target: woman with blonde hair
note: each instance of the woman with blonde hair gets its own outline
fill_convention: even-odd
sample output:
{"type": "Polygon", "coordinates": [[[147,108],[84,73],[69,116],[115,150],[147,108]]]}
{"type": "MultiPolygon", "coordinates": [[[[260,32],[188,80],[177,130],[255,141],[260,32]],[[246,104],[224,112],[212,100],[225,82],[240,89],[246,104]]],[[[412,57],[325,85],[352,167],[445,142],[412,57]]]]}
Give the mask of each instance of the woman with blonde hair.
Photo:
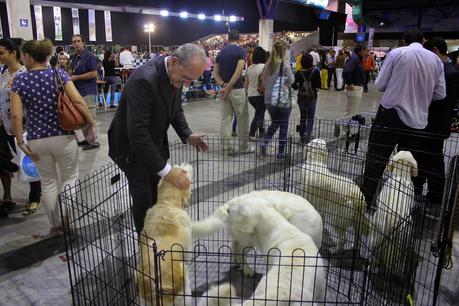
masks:
{"type": "Polygon", "coordinates": [[[66,221],[66,216],[60,216],[58,204],[58,193],[68,184],[73,185],[78,176],[78,150],[74,131],[63,130],[59,125],[57,106],[58,89],[55,81],[56,75],[60,76],[66,93],[75,106],[83,115],[95,135],[95,122],[84,100],[78,92],[65,71],[59,68],[55,70],[48,68],[47,60],[52,51],[52,42],[48,39],[39,41],[33,40],[25,42],[22,48],[22,59],[27,71],[15,77],[12,87],[11,102],[13,128],[19,148],[35,162],[40,174],[42,185],[42,203],[51,226],[50,235],[61,235],[64,229],[62,225],[66,221]],[[22,107],[24,103],[27,113],[27,145],[23,140],[22,107]],[[59,177],[62,183],[60,188],[59,177]]]}
{"type": "Polygon", "coordinates": [[[290,67],[290,57],[287,53],[288,45],[282,41],[275,41],[263,75],[263,80],[265,89],[264,96],[264,100],[272,121],[261,143],[261,149],[262,155],[266,155],[266,148],[279,127],[279,142],[277,158],[282,159],[285,157],[285,147],[288,129],[288,123],[290,116],[292,107],[291,98],[291,85],[294,81],[294,76],[290,67]]]}

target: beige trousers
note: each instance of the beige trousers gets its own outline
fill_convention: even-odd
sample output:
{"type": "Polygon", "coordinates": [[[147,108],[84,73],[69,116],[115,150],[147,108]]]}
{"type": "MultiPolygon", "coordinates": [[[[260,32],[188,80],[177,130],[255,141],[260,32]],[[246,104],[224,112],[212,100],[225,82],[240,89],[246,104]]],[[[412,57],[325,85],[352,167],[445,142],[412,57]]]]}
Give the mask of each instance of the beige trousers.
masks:
{"type": "Polygon", "coordinates": [[[51,226],[54,227],[61,225],[60,209],[58,203],[58,194],[63,191],[64,187],[69,184],[73,186],[78,177],[78,148],[74,135],[64,135],[45,138],[34,140],[30,140],[28,144],[31,150],[39,154],[39,160],[34,162],[37,167],[40,174],[42,189],[41,201],[51,226]],[[59,177],[61,180],[59,185],[59,177]]]}
{"type": "Polygon", "coordinates": [[[230,148],[230,144],[232,128],[232,117],[234,112],[237,122],[237,131],[239,142],[239,150],[244,151],[248,149],[249,124],[248,103],[247,97],[245,89],[233,89],[224,100],[221,101],[222,104],[221,109],[221,124],[220,128],[221,146],[223,151],[227,153],[230,148]]]}
{"type": "Polygon", "coordinates": [[[353,86],[353,90],[346,90],[346,94],[347,100],[345,112],[345,118],[350,118],[359,113],[359,109],[363,92],[363,87],[359,86],[353,86]]]}

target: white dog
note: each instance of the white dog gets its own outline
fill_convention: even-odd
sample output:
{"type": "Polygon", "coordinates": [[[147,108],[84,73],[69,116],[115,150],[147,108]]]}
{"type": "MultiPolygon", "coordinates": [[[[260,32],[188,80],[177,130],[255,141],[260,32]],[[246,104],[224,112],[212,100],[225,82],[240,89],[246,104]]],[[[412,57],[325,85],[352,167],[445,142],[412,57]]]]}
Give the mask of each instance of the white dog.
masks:
{"type": "Polygon", "coordinates": [[[415,204],[414,197],[414,188],[411,177],[416,177],[418,172],[417,163],[412,154],[408,151],[401,151],[392,157],[387,166],[387,172],[390,174],[388,179],[384,182],[377,200],[378,207],[373,218],[376,229],[370,243],[371,247],[376,253],[383,252],[383,262],[399,273],[403,273],[403,262],[406,257],[403,253],[404,246],[411,241],[411,233],[413,221],[411,214],[415,204]],[[382,247],[381,244],[385,240],[387,241],[382,247]],[[397,231],[394,235],[393,231],[397,231]],[[401,239],[399,242],[397,238],[401,239]]]}
{"type": "MultiPolygon", "coordinates": [[[[325,275],[323,261],[318,252],[318,248],[310,236],[302,232],[283,218],[277,210],[270,206],[251,202],[244,203],[239,202],[229,207],[228,218],[228,224],[238,236],[249,235],[255,239],[255,245],[265,254],[269,254],[268,271],[259,282],[252,297],[243,303],[243,305],[287,306],[298,305],[313,305],[324,301],[325,291],[325,275]]],[[[228,303],[220,303],[220,305],[228,305],[228,303]]],[[[238,303],[231,303],[232,306],[238,303]]]]}
{"type": "Polygon", "coordinates": [[[302,176],[301,180],[303,191],[303,195],[322,215],[324,219],[328,217],[336,232],[338,240],[336,250],[338,252],[342,250],[346,240],[346,233],[349,228],[354,228],[357,238],[357,243],[360,243],[360,235],[367,235],[369,230],[369,222],[365,215],[365,205],[364,197],[357,185],[349,178],[337,175],[329,171],[327,164],[328,158],[328,152],[325,141],[321,139],[315,139],[307,144],[306,162],[302,167],[302,176]]]}
{"type": "MultiPolygon", "coordinates": [[[[155,242],[158,251],[167,251],[161,262],[159,271],[161,280],[163,296],[161,297],[162,305],[190,305],[192,301],[184,300],[184,296],[191,297],[191,291],[189,287],[187,266],[185,262],[185,252],[190,252],[192,243],[191,228],[191,220],[185,209],[188,205],[191,194],[190,189],[181,190],[166,181],[161,180],[158,186],[158,195],[156,204],[146,212],[144,229],[140,237],[141,246],[140,259],[137,275],[137,282],[140,295],[148,305],[156,305],[155,272],[155,259],[152,246],[155,242]]],[[[192,176],[192,167],[188,164],[183,164],[178,167],[185,171],[190,180],[192,176]]]]}
{"type": "MultiPolygon", "coordinates": [[[[277,210],[286,220],[311,237],[318,248],[321,248],[323,229],[322,219],[320,215],[309,202],[300,196],[287,192],[263,190],[261,191],[254,191],[232,199],[216,210],[213,215],[199,222],[194,222],[192,225],[193,237],[205,237],[223,228],[228,228],[231,236],[233,245],[232,250],[235,254],[241,254],[249,250],[249,248],[255,246],[254,241],[257,238],[247,234],[238,235],[230,224],[227,225],[228,221],[228,212],[234,205],[245,205],[249,203],[263,207],[268,206],[277,210]]],[[[253,276],[254,273],[247,264],[243,264],[245,276],[253,276]]],[[[243,258],[238,257],[238,263],[243,263],[243,258]]],[[[246,222],[253,222],[249,220],[246,222]]]]}

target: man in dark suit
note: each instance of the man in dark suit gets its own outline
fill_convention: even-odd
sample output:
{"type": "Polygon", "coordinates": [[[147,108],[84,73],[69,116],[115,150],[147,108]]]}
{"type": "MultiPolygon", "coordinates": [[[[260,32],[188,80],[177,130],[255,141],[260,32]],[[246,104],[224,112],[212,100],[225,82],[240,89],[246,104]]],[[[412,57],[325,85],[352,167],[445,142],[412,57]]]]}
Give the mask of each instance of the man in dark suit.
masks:
{"type": "Polygon", "coordinates": [[[109,144],[109,155],[126,174],[133,203],[132,209],[135,227],[138,233],[142,232],[146,211],[156,202],[157,186],[161,177],[181,189],[189,188],[190,181],[182,170],[171,168],[167,161],[170,157],[169,153],[167,131],[171,124],[182,141],[194,146],[199,150],[206,151],[208,147],[203,134],[193,134],[187,124],[181,104],[181,94],[183,83],[197,79],[203,74],[206,56],[203,49],[193,44],[184,44],[177,49],[172,56],[159,57],[141,66],[130,76],[122,94],[119,106],[108,132],[109,144]]]}
{"type": "MultiPolygon", "coordinates": [[[[445,184],[444,141],[450,137],[451,127],[454,110],[459,101],[459,70],[447,55],[447,45],[445,40],[439,37],[434,37],[424,43],[424,47],[438,56],[444,65],[444,70],[446,85],[446,98],[442,100],[432,102],[429,108],[428,119],[428,123],[425,129],[426,134],[422,139],[421,147],[423,151],[418,160],[419,176],[413,180],[419,194],[422,190],[422,186],[426,179],[428,184],[428,192],[427,197],[430,203],[435,206],[430,211],[435,218],[435,213],[441,206],[443,198],[443,191],[445,184]]],[[[427,207],[428,210],[433,207],[427,207]]]]}

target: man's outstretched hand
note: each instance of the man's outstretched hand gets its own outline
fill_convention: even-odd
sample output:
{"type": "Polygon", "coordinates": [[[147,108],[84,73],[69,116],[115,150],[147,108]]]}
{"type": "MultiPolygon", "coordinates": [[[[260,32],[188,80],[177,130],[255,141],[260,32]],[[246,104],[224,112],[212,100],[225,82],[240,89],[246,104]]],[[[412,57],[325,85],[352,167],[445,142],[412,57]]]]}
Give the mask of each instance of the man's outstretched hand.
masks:
{"type": "Polygon", "coordinates": [[[198,149],[198,151],[208,152],[208,145],[206,140],[205,139],[206,134],[192,134],[187,138],[186,142],[191,145],[198,149]]]}

